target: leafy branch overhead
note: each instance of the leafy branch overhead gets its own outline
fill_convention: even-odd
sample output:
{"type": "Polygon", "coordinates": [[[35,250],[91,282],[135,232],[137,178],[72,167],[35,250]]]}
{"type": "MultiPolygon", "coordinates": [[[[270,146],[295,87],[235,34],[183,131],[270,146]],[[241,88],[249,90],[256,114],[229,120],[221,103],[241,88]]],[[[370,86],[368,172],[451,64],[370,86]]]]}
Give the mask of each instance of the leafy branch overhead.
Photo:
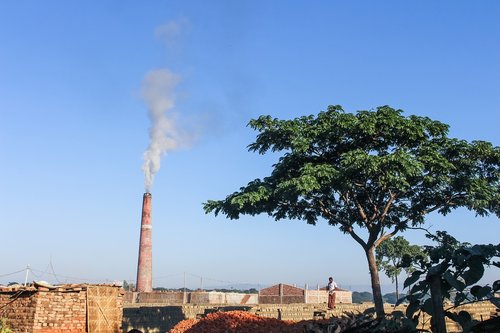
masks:
{"type": "Polygon", "coordinates": [[[237,219],[242,214],[254,214],[266,213],[278,220],[286,218],[306,220],[309,224],[315,224],[319,218],[324,218],[332,225],[339,225],[344,232],[352,232],[355,225],[372,229],[399,231],[410,225],[417,225],[423,222],[426,214],[437,210],[444,214],[457,207],[464,206],[480,215],[487,215],[490,210],[499,216],[499,178],[500,150],[489,143],[482,141],[468,142],[447,137],[448,125],[423,117],[414,116],[404,117],[402,111],[383,106],[374,111],[360,111],[356,114],[345,113],[340,106],[330,106],[327,111],[314,116],[306,116],[290,120],[279,120],[266,115],[250,121],[249,125],[259,133],[255,142],[249,145],[249,150],[263,154],[269,151],[283,153],[270,176],[263,179],[256,179],[223,200],[210,200],[203,204],[206,212],[222,213],[232,219],[237,219]]]}

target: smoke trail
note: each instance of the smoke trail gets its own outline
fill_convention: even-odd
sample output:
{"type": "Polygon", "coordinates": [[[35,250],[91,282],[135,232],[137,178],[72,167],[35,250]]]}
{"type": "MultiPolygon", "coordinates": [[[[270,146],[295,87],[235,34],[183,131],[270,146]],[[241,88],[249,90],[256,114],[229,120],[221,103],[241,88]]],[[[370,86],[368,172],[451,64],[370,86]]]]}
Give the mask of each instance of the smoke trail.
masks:
{"type": "Polygon", "coordinates": [[[174,107],[175,97],[175,88],[181,78],[167,69],[157,69],[148,73],[143,80],[141,93],[142,97],[148,108],[148,114],[151,121],[150,136],[150,142],[148,147],[143,156],[144,162],[142,169],[145,175],[145,188],[146,192],[150,192],[155,173],[160,169],[160,162],[163,155],[168,151],[174,150],[179,147],[179,134],[175,126],[175,118],[171,111],[174,107]]]}

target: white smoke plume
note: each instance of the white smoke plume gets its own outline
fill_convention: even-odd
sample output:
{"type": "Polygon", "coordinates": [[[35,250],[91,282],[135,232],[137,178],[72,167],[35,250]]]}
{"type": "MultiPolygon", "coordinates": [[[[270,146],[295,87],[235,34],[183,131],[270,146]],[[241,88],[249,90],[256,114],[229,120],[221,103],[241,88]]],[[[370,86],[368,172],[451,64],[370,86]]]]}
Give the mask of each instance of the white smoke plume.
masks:
{"type": "Polygon", "coordinates": [[[159,69],[149,72],[145,77],[142,84],[141,95],[148,108],[148,114],[151,121],[150,136],[150,142],[148,147],[143,156],[144,162],[142,169],[145,175],[145,191],[150,193],[155,173],[159,171],[162,156],[167,152],[175,149],[179,147],[181,142],[179,133],[175,126],[175,116],[172,111],[175,104],[175,89],[180,80],[179,76],[166,69],[159,69]]]}
{"type": "Polygon", "coordinates": [[[181,47],[181,43],[183,40],[183,35],[189,30],[190,24],[189,20],[183,17],[176,20],[170,21],[163,25],[157,28],[155,32],[156,37],[163,42],[169,51],[180,51],[181,47]]]}

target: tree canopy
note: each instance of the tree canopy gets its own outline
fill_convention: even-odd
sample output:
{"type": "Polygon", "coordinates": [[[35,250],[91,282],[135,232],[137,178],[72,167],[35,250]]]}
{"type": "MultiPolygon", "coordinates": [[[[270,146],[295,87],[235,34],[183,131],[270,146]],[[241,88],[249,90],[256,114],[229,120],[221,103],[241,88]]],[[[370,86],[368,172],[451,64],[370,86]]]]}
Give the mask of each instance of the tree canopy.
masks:
{"type": "Polygon", "coordinates": [[[396,290],[395,295],[397,300],[399,297],[399,287],[398,278],[403,270],[408,274],[413,272],[414,268],[411,265],[403,266],[403,262],[416,261],[426,256],[422,247],[417,245],[411,245],[403,236],[398,236],[393,238],[388,239],[380,244],[380,246],[376,248],[376,255],[377,265],[379,269],[385,271],[385,274],[392,279],[392,281],[396,283],[396,290]]]}
{"type": "Polygon", "coordinates": [[[255,215],[265,213],[277,220],[286,219],[300,219],[314,225],[321,218],[354,238],[363,248],[368,259],[377,314],[383,315],[383,305],[374,253],[374,249],[385,240],[410,227],[423,224],[426,215],[433,211],[445,214],[458,207],[464,207],[482,215],[493,213],[500,215],[499,173],[500,149],[485,141],[470,142],[447,137],[449,126],[422,116],[403,116],[403,111],[384,106],[372,111],[359,111],[355,114],[344,112],[341,106],[335,105],[316,115],[305,116],[289,120],[280,120],[267,115],[249,121],[249,126],[259,132],[255,141],[248,146],[249,151],[264,154],[268,152],[282,152],[270,176],[254,180],[222,200],[208,200],[204,205],[205,212],[221,213],[231,219],[238,219],[241,214],[255,215]],[[368,231],[368,236],[364,240],[359,234],[360,227],[368,231]]]}

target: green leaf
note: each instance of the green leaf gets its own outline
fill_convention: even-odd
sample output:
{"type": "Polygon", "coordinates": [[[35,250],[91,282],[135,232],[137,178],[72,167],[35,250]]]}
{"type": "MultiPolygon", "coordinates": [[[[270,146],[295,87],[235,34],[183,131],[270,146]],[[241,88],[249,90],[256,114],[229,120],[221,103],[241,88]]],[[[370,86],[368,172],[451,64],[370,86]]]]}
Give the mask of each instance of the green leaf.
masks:
{"type": "Polygon", "coordinates": [[[476,297],[477,299],[481,299],[485,297],[491,293],[492,289],[490,286],[484,286],[474,285],[476,286],[472,287],[470,291],[472,295],[476,297]]]}
{"type": "Polygon", "coordinates": [[[420,279],[420,275],[421,276],[423,272],[419,271],[414,271],[411,276],[407,278],[404,282],[404,288],[406,288],[413,284],[420,279]]]}
{"type": "Polygon", "coordinates": [[[500,290],[500,280],[497,280],[493,282],[493,290],[496,292],[500,290]]]}
{"type": "Polygon", "coordinates": [[[413,318],[413,316],[420,308],[420,301],[416,300],[418,301],[411,301],[406,310],[406,314],[408,318],[413,318]]]}
{"type": "Polygon", "coordinates": [[[446,271],[443,275],[444,278],[451,286],[459,291],[463,291],[465,287],[465,284],[462,282],[458,280],[452,275],[450,271],[446,271]]]}
{"type": "Polygon", "coordinates": [[[464,332],[469,332],[474,322],[472,319],[471,315],[468,312],[464,311],[460,311],[458,314],[457,318],[457,322],[461,325],[464,332]]]}
{"type": "Polygon", "coordinates": [[[466,285],[471,285],[479,281],[482,277],[484,273],[484,268],[483,263],[481,258],[477,256],[473,256],[469,259],[468,264],[468,270],[464,272],[462,276],[465,281],[466,285]]]}
{"type": "Polygon", "coordinates": [[[431,315],[433,314],[433,309],[432,300],[433,299],[429,298],[425,300],[422,306],[422,310],[428,314],[431,315]]]}

